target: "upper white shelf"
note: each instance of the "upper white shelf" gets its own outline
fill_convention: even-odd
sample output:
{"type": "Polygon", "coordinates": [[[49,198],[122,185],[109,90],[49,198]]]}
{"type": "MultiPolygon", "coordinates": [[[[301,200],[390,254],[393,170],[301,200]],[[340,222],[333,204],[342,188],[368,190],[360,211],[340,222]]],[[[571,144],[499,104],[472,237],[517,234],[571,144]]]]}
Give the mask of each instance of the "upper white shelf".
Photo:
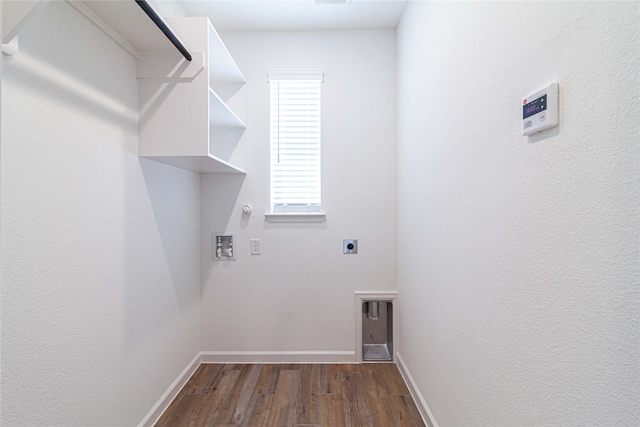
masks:
{"type": "MultiPolygon", "coordinates": [[[[72,4],[79,4],[82,9],[89,9],[94,13],[123,38],[138,52],[151,51],[169,51],[177,49],[174,46],[142,9],[134,0],[91,0],[89,1],[71,1],[72,4]]],[[[160,17],[166,26],[171,29],[170,25],[165,20],[160,17]]],[[[130,53],[135,55],[135,51],[130,53]]]]}
{"type": "Polygon", "coordinates": [[[208,19],[204,17],[174,17],[166,19],[176,34],[179,34],[194,59],[191,63],[186,63],[174,53],[160,52],[143,52],[138,62],[138,78],[139,100],[141,108],[138,155],[190,170],[202,173],[245,173],[246,151],[245,125],[239,117],[243,117],[246,110],[246,92],[242,89],[244,77],[208,19]],[[168,86],[167,81],[174,82],[168,86]]]}
{"type": "Polygon", "coordinates": [[[244,108],[238,107],[239,91],[245,82],[244,77],[207,17],[186,17],[162,18],[147,1],[148,10],[143,10],[135,0],[66,0],[77,10],[137,59],[138,94],[140,105],[138,156],[201,173],[244,173],[246,151],[242,143],[245,124],[226,103],[230,102],[243,112],[244,108]],[[169,35],[186,49],[193,60],[188,62],[177,54],[176,47],[169,39],[169,35]],[[167,81],[174,82],[169,87],[167,81]],[[160,24],[155,23],[150,16],[160,24]]]}

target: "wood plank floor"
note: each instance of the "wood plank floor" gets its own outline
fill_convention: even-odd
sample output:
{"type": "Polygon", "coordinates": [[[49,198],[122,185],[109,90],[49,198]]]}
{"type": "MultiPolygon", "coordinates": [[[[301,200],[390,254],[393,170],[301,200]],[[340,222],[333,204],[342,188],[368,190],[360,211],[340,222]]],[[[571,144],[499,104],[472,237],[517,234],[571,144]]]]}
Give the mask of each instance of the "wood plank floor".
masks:
{"type": "Polygon", "coordinates": [[[395,364],[389,363],[380,364],[324,365],[315,364],[265,365],[202,364],[196,371],[158,421],[156,427],[198,427],[202,426],[233,427],[293,427],[302,426],[337,427],[425,427],[423,421],[395,364]]]}

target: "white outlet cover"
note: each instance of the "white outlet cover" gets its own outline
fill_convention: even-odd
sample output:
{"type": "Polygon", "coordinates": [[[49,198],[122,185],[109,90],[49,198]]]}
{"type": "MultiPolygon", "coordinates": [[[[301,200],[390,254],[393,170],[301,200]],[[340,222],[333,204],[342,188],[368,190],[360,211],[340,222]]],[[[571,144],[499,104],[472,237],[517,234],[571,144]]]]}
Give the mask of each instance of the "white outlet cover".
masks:
{"type": "Polygon", "coordinates": [[[260,249],[261,243],[260,239],[250,239],[250,249],[251,255],[260,255],[260,249]]]}

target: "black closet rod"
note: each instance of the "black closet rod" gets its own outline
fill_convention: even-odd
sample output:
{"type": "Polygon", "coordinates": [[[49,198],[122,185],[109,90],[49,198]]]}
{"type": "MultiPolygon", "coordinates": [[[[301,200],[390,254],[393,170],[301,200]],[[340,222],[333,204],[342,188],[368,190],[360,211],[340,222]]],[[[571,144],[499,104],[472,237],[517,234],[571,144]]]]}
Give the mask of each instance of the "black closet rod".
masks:
{"type": "Polygon", "coordinates": [[[188,61],[193,60],[191,55],[184,46],[177,38],[174,33],[170,30],[164,22],[158,15],[155,11],[148,3],[146,0],[135,0],[136,2],[157,26],[173,44],[188,61]]]}

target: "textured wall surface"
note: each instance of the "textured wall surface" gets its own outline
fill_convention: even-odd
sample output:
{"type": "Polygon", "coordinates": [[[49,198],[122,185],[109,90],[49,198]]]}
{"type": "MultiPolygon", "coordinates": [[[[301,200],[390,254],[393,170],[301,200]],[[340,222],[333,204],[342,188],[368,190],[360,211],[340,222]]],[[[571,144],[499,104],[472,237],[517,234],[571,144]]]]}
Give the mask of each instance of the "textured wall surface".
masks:
{"type": "Polygon", "coordinates": [[[249,97],[248,122],[248,173],[246,177],[202,175],[202,349],[234,351],[354,351],[354,290],[396,290],[395,151],[395,72],[395,30],[366,31],[290,32],[229,32],[221,35],[246,78],[249,97]],[[321,224],[274,224],[265,222],[264,213],[269,211],[269,92],[267,70],[324,70],[325,76],[322,92],[322,201],[328,220],[321,224]],[[211,235],[213,231],[236,232],[237,262],[211,262],[211,235]],[[359,238],[359,255],[342,254],[342,239],[359,238]],[[249,240],[253,238],[262,239],[262,255],[249,255],[249,240]],[[249,217],[242,216],[241,207],[246,203],[253,205],[253,214],[249,217]]]}
{"type": "Polygon", "coordinates": [[[640,20],[638,3],[509,2],[415,2],[408,5],[398,31],[398,252],[398,257],[401,341],[399,350],[440,426],[584,426],[639,426],[639,205],[639,120],[640,20]],[[560,84],[560,127],[528,138],[521,136],[521,98],[555,80],[560,84]]]}
{"type": "Polygon", "coordinates": [[[20,34],[20,54],[3,60],[2,229],[1,252],[2,274],[2,426],[136,426],[199,350],[199,177],[195,174],[137,158],[137,89],[134,60],[64,2],[51,2],[20,34]]]}

